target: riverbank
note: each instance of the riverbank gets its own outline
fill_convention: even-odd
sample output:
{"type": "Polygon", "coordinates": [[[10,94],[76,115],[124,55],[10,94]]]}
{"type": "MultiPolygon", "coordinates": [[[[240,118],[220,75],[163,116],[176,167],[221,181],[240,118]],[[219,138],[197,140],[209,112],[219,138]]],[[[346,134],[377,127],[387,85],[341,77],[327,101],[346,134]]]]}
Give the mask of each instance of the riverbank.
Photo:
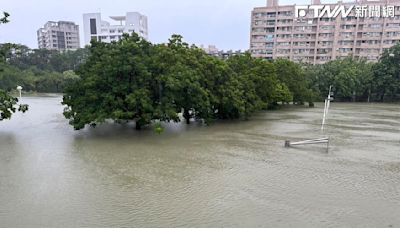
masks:
{"type": "MultiPolygon", "coordinates": [[[[61,93],[44,93],[32,91],[27,92],[23,91],[22,92],[22,97],[61,97],[64,95],[61,93]]],[[[13,91],[11,91],[10,94],[11,95],[15,97],[19,97],[19,92],[15,90],[13,91]]]]}

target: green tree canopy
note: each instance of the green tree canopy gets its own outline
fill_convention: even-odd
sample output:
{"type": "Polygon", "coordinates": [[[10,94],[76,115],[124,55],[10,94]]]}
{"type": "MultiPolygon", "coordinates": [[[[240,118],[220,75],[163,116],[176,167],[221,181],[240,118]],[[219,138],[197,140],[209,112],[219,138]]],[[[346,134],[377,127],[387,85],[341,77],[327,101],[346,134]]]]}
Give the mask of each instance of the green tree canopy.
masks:
{"type": "Polygon", "coordinates": [[[153,45],[134,34],[130,36],[125,34],[120,41],[109,43],[93,41],[89,49],[89,56],[77,71],[78,80],[70,84],[65,91],[63,102],[67,107],[64,113],[76,130],[81,129],[88,125],[94,126],[107,120],[113,120],[117,122],[130,121],[135,121],[137,130],[154,121],[180,121],[179,114],[180,112],[188,124],[192,118],[203,120],[207,123],[211,120],[218,119],[248,118],[252,113],[266,108],[270,105],[281,101],[286,102],[290,101],[292,97],[287,86],[278,79],[274,64],[264,60],[252,58],[249,54],[233,57],[226,61],[207,55],[204,51],[194,46],[190,46],[178,35],[173,35],[167,44],[153,45]]]}
{"type": "MultiPolygon", "coordinates": [[[[11,118],[12,114],[16,112],[16,110],[23,112],[26,112],[28,109],[28,105],[24,104],[18,105],[18,109],[16,108],[18,100],[18,99],[11,96],[6,92],[4,90],[0,90],[0,121],[11,118]]],[[[5,47],[0,49],[0,72],[4,71],[5,64],[7,57],[7,51],[16,46],[11,44],[10,44],[5,47]]],[[[8,20],[9,14],[5,12],[4,13],[4,17],[0,19],[0,24],[9,22],[8,20]]]]}
{"type": "Polygon", "coordinates": [[[371,84],[372,90],[375,100],[384,101],[391,101],[400,100],[399,93],[400,95],[400,44],[398,44],[384,52],[378,63],[373,66],[373,77],[372,79],[373,83],[371,84]]]}
{"type": "Polygon", "coordinates": [[[323,98],[327,96],[330,85],[332,85],[336,100],[343,101],[350,101],[357,98],[360,100],[367,100],[371,86],[372,74],[372,63],[369,63],[362,59],[358,60],[354,59],[351,57],[347,57],[347,58],[331,61],[322,65],[310,66],[310,70],[306,71],[310,74],[308,76],[314,85],[314,89],[318,92],[320,97],[323,98]]]}

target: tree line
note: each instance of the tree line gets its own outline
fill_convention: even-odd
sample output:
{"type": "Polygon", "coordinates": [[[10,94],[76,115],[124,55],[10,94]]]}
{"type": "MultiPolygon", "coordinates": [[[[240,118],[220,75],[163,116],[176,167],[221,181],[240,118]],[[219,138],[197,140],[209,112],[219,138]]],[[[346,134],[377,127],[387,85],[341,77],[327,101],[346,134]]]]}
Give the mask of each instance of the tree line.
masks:
{"type": "Polygon", "coordinates": [[[343,59],[334,60],[321,65],[307,66],[305,68],[306,74],[311,82],[312,90],[317,94],[317,98],[320,99],[324,97],[328,94],[329,86],[333,85],[334,96],[336,101],[349,101],[372,102],[396,102],[400,101],[400,43],[384,51],[378,63],[370,63],[363,59],[355,59],[351,57],[347,57],[343,59]]]}
{"type": "Polygon", "coordinates": [[[185,43],[180,35],[173,35],[167,44],[153,44],[134,34],[132,36],[126,35],[119,41],[110,43],[92,42],[87,60],[77,70],[80,79],[66,87],[63,103],[66,107],[64,115],[77,130],[89,125],[93,126],[110,119],[118,122],[135,121],[137,130],[153,122],[161,122],[180,121],[179,112],[188,124],[193,117],[207,122],[218,119],[247,119],[255,112],[275,107],[280,103],[292,103],[301,104],[321,100],[327,95],[329,86],[333,85],[336,101],[399,101],[399,74],[400,46],[398,45],[386,51],[379,62],[375,64],[349,57],[314,66],[298,64],[284,59],[269,61],[253,58],[248,54],[233,56],[225,60],[209,56],[203,50],[185,43]]]}
{"type": "MultiPolygon", "coordinates": [[[[336,101],[364,101],[387,102],[399,101],[399,80],[400,46],[396,45],[384,52],[378,63],[369,63],[362,59],[357,60],[351,57],[332,61],[319,65],[310,65],[294,63],[283,59],[274,60],[275,73],[279,80],[287,86],[295,103],[302,103],[307,100],[323,100],[330,85],[333,85],[336,101]]],[[[21,85],[25,91],[63,93],[66,85],[80,77],[74,72],[88,59],[90,51],[88,47],[73,51],[59,52],[55,50],[37,49],[30,49],[26,46],[6,43],[0,45],[0,89],[7,91],[15,90],[16,86],[21,85]]],[[[227,61],[232,64],[233,59],[227,61]]]]}
{"type": "Polygon", "coordinates": [[[347,58],[339,59],[320,65],[309,65],[296,63],[283,59],[271,61],[252,58],[249,54],[234,56],[226,60],[209,56],[203,51],[195,46],[190,46],[182,40],[181,36],[173,35],[167,44],[152,44],[135,35],[124,35],[122,40],[108,44],[94,41],[91,46],[74,51],[59,52],[54,50],[32,49],[22,45],[0,44],[0,90],[11,91],[19,84],[27,91],[65,93],[64,102],[68,107],[64,113],[76,129],[82,129],[86,124],[95,125],[111,118],[117,122],[135,120],[138,128],[155,121],[179,121],[178,113],[182,112],[184,119],[188,122],[193,118],[201,119],[207,122],[217,119],[247,118],[256,111],[275,107],[280,103],[289,103],[302,104],[306,102],[321,101],[326,97],[330,85],[333,85],[336,101],[366,101],[395,102],[400,100],[400,44],[385,51],[378,63],[369,63],[362,59],[347,58]]]}
{"type": "Polygon", "coordinates": [[[87,49],[81,49],[74,51],[59,52],[55,50],[39,49],[30,49],[23,45],[6,43],[0,45],[0,56],[2,59],[0,62],[0,66],[2,70],[0,73],[0,89],[7,91],[15,90],[18,85],[23,87],[25,91],[56,93],[62,93],[66,85],[70,82],[79,78],[74,72],[78,67],[87,57],[87,49]]]}
{"type": "Polygon", "coordinates": [[[225,61],[208,55],[198,47],[189,45],[183,41],[181,35],[173,35],[167,44],[153,44],[134,34],[130,36],[126,34],[119,42],[105,43],[93,41],[90,45],[88,58],[76,71],[80,79],[71,83],[64,91],[63,104],[67,106],[64,115],[77,130],[83,128],[87,125],[95,125],[111,119],[117,122],[135,121],[137,130],[152,122],[165,121],[180,122],[180,112],[188,124],[192,118],[202,120],[207,123],[217,119],[247,119],[252,114],[257,111],[273,107],[282,102],[285,103],[293,101],[298,103],[311,102],[313,98],[303,70],[299,65],[286,60],[271,62],[260,59],[252,58],[249,54],[234,56],[225,61]]]}

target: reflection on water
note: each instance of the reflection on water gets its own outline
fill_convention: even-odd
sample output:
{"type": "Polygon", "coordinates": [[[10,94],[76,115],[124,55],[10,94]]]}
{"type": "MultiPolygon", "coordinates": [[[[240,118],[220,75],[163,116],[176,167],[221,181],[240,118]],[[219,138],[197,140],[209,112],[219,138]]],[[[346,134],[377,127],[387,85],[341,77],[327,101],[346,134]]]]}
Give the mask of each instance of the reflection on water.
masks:
{"type": "Polygon", "coordinates": [[[300,139],[318,136],[322,109],[293,108],[289,110],[259,113],[251,121],[222,122],[206,127],[199,125],[169,124],[164,134],[158,135],[149,128],[137,133],[131,125],[106,124],[94,129],[86,129],[80,132],[74,132],[62,115],[61,96],[24,98],[24,103],[30,104],[30,111],[24,114],[18,113],[11,120],[0,122],[0,227],[246,227],[379,227],[400,226],[400,133],[400,109],[399,105],[373,104],[333,104],[327,128],[332,140],[330,153],[325,153],[322,145],[314,145],[288,149],[283,147],[284,139],[300,139]]]}

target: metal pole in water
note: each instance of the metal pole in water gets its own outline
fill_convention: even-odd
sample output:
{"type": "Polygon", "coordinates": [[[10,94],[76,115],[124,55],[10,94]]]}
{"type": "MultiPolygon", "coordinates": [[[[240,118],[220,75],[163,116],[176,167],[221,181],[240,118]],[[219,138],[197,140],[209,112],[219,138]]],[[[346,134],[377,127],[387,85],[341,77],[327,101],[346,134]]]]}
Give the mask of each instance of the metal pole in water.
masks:
{"type": "Polygon", "coordinates": [[[325,98],[324,110],[322,124],[321,129],[323,132],[324,128],[326,115],[327,104],[327,101],[325,98]]]}
{"type": "Polygon", "coordinates": [[[324,124],[325,126],[327,116],[329,111],[330,104],[331,98],[332,100],[331,94],[332,96],[332,86],[330,86],[329,89],[329,93],[327,99],[325,99],[325,102],[324,111],[322,123],[321,130],[324,131],[324,124]]]}

